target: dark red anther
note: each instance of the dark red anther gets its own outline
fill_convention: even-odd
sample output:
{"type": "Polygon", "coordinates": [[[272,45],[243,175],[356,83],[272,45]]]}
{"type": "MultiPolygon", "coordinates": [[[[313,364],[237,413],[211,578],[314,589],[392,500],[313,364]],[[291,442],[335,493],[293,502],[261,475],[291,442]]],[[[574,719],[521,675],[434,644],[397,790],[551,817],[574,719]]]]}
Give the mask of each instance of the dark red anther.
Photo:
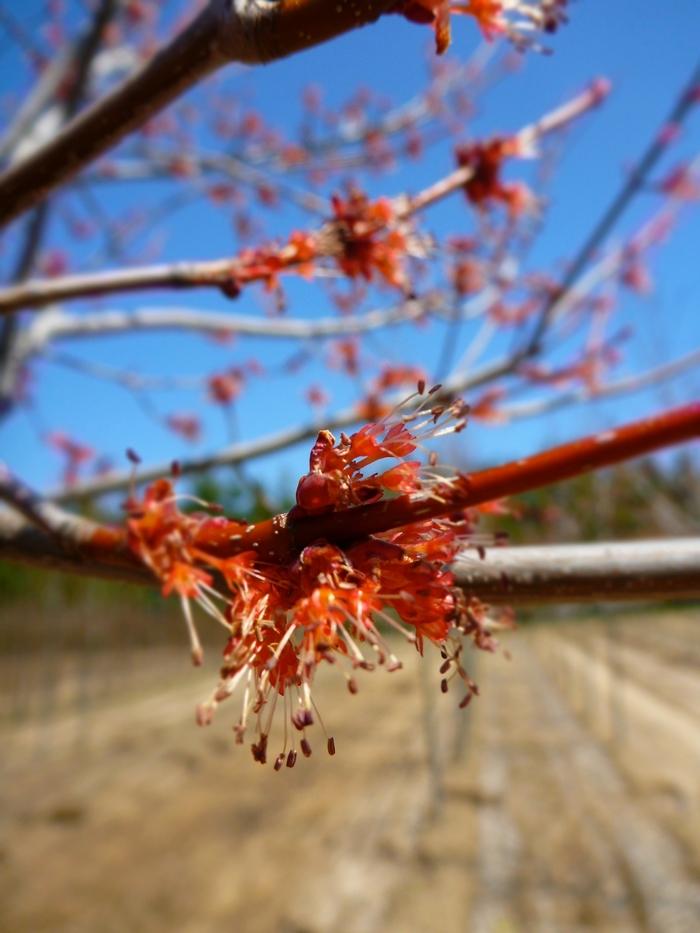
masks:
{"type": "Polygon", "coordinates": [[[329,756],[334,756],[336,751],[334,738],[329,736],[327,743],[327,748],[329,756]]]}
{"type": "Polygon", "coordinates": [[[303,738],[300,743],[300,747],[303,754],[307,758],[311,756],[312,752],[311,746],[306,738],[303,738]]]}

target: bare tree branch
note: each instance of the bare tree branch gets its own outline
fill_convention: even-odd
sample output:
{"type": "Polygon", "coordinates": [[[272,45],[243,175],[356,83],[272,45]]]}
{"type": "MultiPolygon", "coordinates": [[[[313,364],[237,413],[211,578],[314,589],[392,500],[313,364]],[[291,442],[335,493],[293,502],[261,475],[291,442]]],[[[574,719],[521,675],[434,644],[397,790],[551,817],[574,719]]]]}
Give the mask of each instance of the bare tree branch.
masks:
{"type": "Polygon", "coordinates": [[[532,333],[524,349],[525,356],[531,356],[537,353],[551,321],[557,315],[560,304],[605,240],[631,201],[644,186],[651,172],[668,148],[668,139],[665,131],[670,128],[675,132],[696,104],[695,94],[700,80],[700,65],[698,63],[686,85],[675,102],[668,116],[650,144],[581,247],[568,268],[559,290],[542,308],[532,333]]]}
{"type": "Polygon", "coordinates": [[[151,573],[136,557],[126,550],[114,554],[86,552],[82,546],[101,526],[57,509],[52,517],[52,524],[58,529],[58,533],[48,532],[6,511],[0,511],[0,558],[6,560],[46,569],[60,570],[92,577],[115,579],[127,582],[153,584],[158,583],[151,573]]]}
{"type": "Polygon", "coordinates": [[[67,338],[102,336],[127,332],[173,330],[188,330],[212,334],[234,334],[279,339],[312,339],[351,336],[417,319],[438,311],[445,302],[439,293],[430,293],[423,297],[409,300],[387,309],[369,311],[361,315],[304,320],[297,318],[267,318],[185,308],[144,308],[133,311],[108,310],[80,315],[76,315],[57,310],[36,319],[23,335],[22,350],[24,360],[49,344],[67,338]]]}
{"type": "MultiPolygon", "coordinates": [[[[244,463],[279,451],[316,437],[321,429],[346,429],[363,421],[362,411],[355,406],[257,439],[233,444],[209,455],[185,458],[177,461],[180,475],[191,475],[220,467],[244,463]]],[[[116,471],[79,482],[67,489],[59,490],[49,496],[54,502],[67,502],[85,499],[125,489],[132,481],[141,484],[169,474],[171,464],[166,462],[139,469],[135,474],[131,470],[116,471]]],[[[520,356],[512,355],[497,358],[470,373],[464,373],[445,382],[440,392],[446,397],[454,397],[515,373],[520,362],[520,356]]],[[[670,378],[698,364],[698,350],[686,356],[637,376],[622,379],[600,392],[601,397],[633,393],[670,378]]],[[[507,417],[518,418],[535,417],[547,410],[542,401],[504,408],[507,417]]],[[[582,391],[566,393],[564,405],[574,405],[590,401],[596,398],[582,391]]]]}
{"type": "Polygon", "coordinates": [[[0,176],[0,227],[5,225],[44,199],[53,190],[73,177],[89,163],[209,74],[231,61],[257,64],[273,60],[326,41],[349,30],[374,21],[394,4],[394,0],[356,0],[352,3],[329,4],[326,0],[211,0],[183,31],[167,44],[136,73],[72,121],[65,129],[22,162],[10,168],[0,176]]]}
{"type": "Polygon", "coordinates": [[[520,605],[550,603],[583,603],[700,598],[700,538],[585,544],[515,547],[488,550],[484,561],[468,551],[459,556],[453,568],[458,585],[488,603],[520,605]]]}
{"type": "MultiPolygon", "coordinates": [[[[116,0],[101,0],[88,29],[76,44],[73,52],[66,64],[74,68],[73,79],[66,97],[60,108],[60,122],[68,121],[78,111],[86,91],[91,66],[101,44],[106,29],[116,10],[116,0]]],[[[21,361],[16,347],[20,334],[17,316],[11,314],[2,323],[0,330],[0,417],[11,409],[14,387],[20,371],[21,361]]],[[[50,201],[45,201],[38,206],[29,219],[13,277],[14,283],[21,283],[31,275],[43,240],[50,213],[50,201]]]]}
{"type": "MultiPolygon", "coordinates": [[[[465,550],[457,559],[453,568],[457,584],[469,594],[490,603],[517,605],[552,603],[583,603],[700,598],[700,538],[588,544],[490,548],[482,560],[472,550],[465,550]]],[[[125,551],[120,562],[92,556],[88,558],[58,538],[5,513],[0,513],[0,559],[53,570],[147,585],[158,585],[158,580],[132,555],[125,551]]],[[[89,533],[91,526],[80,521],[81,534],[89,533]]]]}

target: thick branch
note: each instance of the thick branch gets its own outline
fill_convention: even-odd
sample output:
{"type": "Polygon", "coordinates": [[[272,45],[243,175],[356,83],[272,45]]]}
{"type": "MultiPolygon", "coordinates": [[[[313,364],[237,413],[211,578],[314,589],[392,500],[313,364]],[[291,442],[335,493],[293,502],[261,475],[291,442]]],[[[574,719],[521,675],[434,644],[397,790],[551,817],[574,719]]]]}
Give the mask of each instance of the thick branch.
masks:
{"type": "MultiPolygon", "coordinates": [[[[468,475],[463,473],[439,486],[430,496],[409,494],[371,504],[313,516],[283,514],[247,527],[244,531],[225,535],[217,528],[213,537],[207,522],[195,531],[193,545],[202,554],[218,560],[253,549],[261,560],[285,563],[296,558],[305,547],[320,540],[342,545],[419,521],[445,516],[508,495],[532,490],[649,452],[700,437],[700,402],[579,440],[518,461],[468,475]]],[[[101,526],[63,512],[56,506],[42,506],[43,528],[32,527],[0,513],[0,556],[53,566],[60,565],[64,554],[69,564],[73,560],[88,568],[94,564],[99,572],[107,568],[131,571],[138,565],[138,558],[128,550],[126,529],[101,526]]],[[[32,502],[32,517],[37,505],[32,502]]]]}
{"type": "Polygon", "coordinates": [[[483,561],[467,550],[458,557],[453,568],[459,585],[468,592],[491,604],[593,603],[598,602],[700,598],[700,538],[566,545],[498,548],[488,550],[483,561]]]}
{"type": "MultiPolygon", "coordinates": [[[[660,541],[613,542],[590,544],[495,548],[487,550],[485,559],[480,559],[469,549],[458,557],[453,568],[458,585],[471,595],[493,604],[589,603],[596,602],[700,598],[700,539],[668,539],[660,541]]],[[[90,560],[76,551],[68,550],[55,538],[6,514],[0,514],[0,558],[45,569],[145,585],[158,585],[158,580],[136,559],[126,552],[121,563],[93,556],[90,560]]]]}
{"type": "Polygon", "coordinates": [[[75,119],[52,140],[0,176],[0,226],[4,226],[42,200],[53,190],[75,176],[80,170],[209,74],[232,60],[252,64],[270,61],[326,41],[347,31],[375,20],[392,5],[393,0],[341,0],[337,4],[323,0],[211,0],[189,26],[166,45],[136,73],[75,119]]]}
{"type": "Polygon", "coordinates": [[[71,516],[64,512],[54,514],[54,519],[61,529],[61,534],[49,533],[4,510],[0,514],[0,559],[49,570],[57,570],[92,577],[114,579],[126,582],[157,584],[156,580],[148,569],[123,546],[115,548],[112,540],[106,548],[87,548],[87,541],[103,527],[71,516]]]}

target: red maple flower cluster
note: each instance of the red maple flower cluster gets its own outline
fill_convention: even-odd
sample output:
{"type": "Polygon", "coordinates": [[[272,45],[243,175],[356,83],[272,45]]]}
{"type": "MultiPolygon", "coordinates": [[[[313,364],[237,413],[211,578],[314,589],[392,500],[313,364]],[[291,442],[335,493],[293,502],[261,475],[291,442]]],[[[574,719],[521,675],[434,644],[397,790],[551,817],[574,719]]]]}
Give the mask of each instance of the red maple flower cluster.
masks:
{"type": "Polygon", "coordinates": [[[251,282],[262,281],[268,291],[273,291],[279,287],[279,274],[293,267],[299,275],[310,275],[313,268],[313,262],[317,254],[317,243],[313,234],[302,231],[293,231],[285,245],[281,247],[269,246],[243,250],[232,265],[230,277],[221,286],[222,290],[228,297],[235,298],[239,296],[242,286],[251,282]]]}
{"type": "Polygon", "coordinates": [[[330,250],[336,254],[337,263],[343,273],[349,277],[372,281],[376,279],[406,291],[408,284],[404,264],[410,245],[410,239],[405,222],[400,221],[390,200],[384,197],[372,202],[362,191],[354,189],[345,199],[337,195],[332,196],[333,220],[328,226],[328,234],[334,239],[334,245],[330,250]]]}
{"type": "MultiPolygon", "coordinates": [[[[277,704],[285,709],[273,767],[294,766],[299,751],[307,757],[312,753],[308,730],[319,716],[311,692],[318,667],[332,664],[343,672],[351,694],[357,691],[354,672],[382,666],[391,671],[401,667],[390,634],[397,631],[422,653],[426,639],[441,648],[444,691],[453,676],[461,679],[466,689],[462,706],[478,691],[461,662],[464,634],[478,647],[492,651],[495,645],[485,607],[458,591],[448,565],[472,535],[474,516],[460,509],[448,517],[421,519],[419,507],[405,525],[374,535],[357,537],[342,546],[322,539],[311,542],[289,560],[262,560],[257,545],[232,550],[230,545],[254,527],[203,511],[183,514],[169,480],[160,480],[149,487],[141,501],[129,501],[127,521],[130,546],[161,580],[164,594],[179,595],[192,641],[193,660],[200,664],[202,655],[190,605],[191,599],[225,628],[228,634],[218,685],[196,714],[199,724],[209,723],[217,706],[241,686],[242,710],[234,729],[238,743],[243,741],[252,720],[254,759],[265,763],[277,704]]],[[[443,496],[459,478],[443,471],[432,454],[427,464],[407,459],[426,439],[463,429],[464,404],[430,405],[432,396],[421,384],[406,414],[396,409],[393,416],[341,437],[338,444],[328,430],[320,433],[311,451],[309,472],[298,481],[297,506],[285,520],[291,521],[343,510],[402,494],[417,505],[443,496]],[[395,461],[381,472],[373,469],[384,460],[395,461]]],[[[333,738],[325,736],[329,754],[336,752],[333,738]]]]}
{"type": "Polygon", "coordinates": [[[533,202],[533,195],[522,183],[506,183],[501,178],[501,171],[504,160],[509,157],[516,157],[522,154],[518,138],[496,138],[485,143],[480,142],[464,145],[457,148],[455,153],[459,167],[471,168],[471,175],[464,185],[464,190],[468,200],[478,208],[484,209],[497,201],[504,205],[512,217],[517,217],[530,208],[533,202]]]}
{"type": "Polygon", "coordinates": [[[500,36],[508,37],[519,49],[533,44],[533,32],[554,32],[566,18],[567,0],[464,0],[460,3],[449,0],[401,0],[396,9],[413,22],[432,25],[435,31],[437,53],[441,54],[447,50],[451,40],[450,17],[452,13],[469,15],[475,18],[485,38],[490,41],[500,36]]]}

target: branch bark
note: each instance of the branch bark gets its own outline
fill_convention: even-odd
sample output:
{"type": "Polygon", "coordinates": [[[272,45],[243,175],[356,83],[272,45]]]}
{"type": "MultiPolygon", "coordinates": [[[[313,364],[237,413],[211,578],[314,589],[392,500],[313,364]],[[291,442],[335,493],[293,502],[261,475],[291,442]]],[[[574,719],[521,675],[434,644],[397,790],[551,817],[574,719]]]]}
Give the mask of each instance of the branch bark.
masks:
{"type": "MultiPolygon", "coordinates": [[[[491,548],[481,560],[469,549],[458,557],[453,567],[457,584],[470,594],[492,604],[524,605],[554,603],[587,603],[700,598],[700,538],[654,541],[614,542],[587,544],[491,548]]],[[[88,558],[77,550],[66,549],[57,538],[10,515],[0,513],[0,558],[44,569],[155,587],[159,581],[127,551],[121,559],[88,558]]]]}
{"type": "Polygon", "coordinates": [[[674,103],[666,119],[637,164],[598,221],[569,266],[558,291],[542,308],[532,333],[524,349],[524,355],[529,358],[538,354],[551,321],[558,313],[562,302],[607,237],[634,197],[644,186],[652,171],[668,148],[668,131],[674,134],[687,116],[696,105],[697,88],[700,83],[700,63],[695,68],[689,80],[674,103]]]}
{"type": "Polygon", "coordinates": [[[510,547],[488,550],[484,561],[467,551],[459,556],[453,568],[459,586],[488,603],[520,605],[556,603],[587,603],[700,598],[700,538],[542,546],[510,547]]]}

